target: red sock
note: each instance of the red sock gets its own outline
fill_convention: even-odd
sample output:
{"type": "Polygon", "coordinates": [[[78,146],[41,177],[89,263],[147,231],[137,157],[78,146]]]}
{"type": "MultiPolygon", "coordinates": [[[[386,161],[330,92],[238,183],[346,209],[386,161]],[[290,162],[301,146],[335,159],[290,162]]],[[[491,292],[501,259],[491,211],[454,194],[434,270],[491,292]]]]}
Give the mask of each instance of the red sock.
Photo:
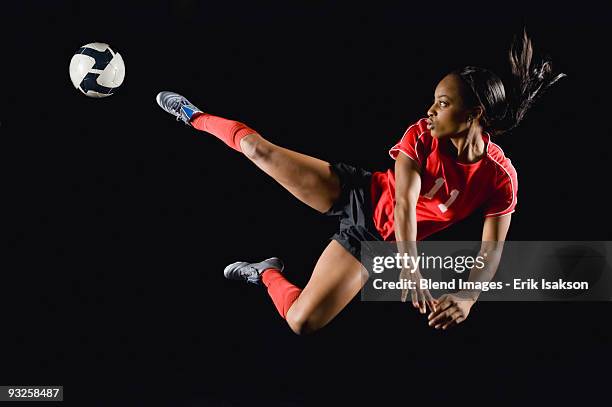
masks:
{"type": "Polygon", "coordinates": [[[279,270],[275,269],[267,269],[262,274],[262,280],[267,289],[270,296],[275,306],[282,317],[286,319],[287,312],[303,290],[288,282],[279,270]]]}
{"type": "Polygon", "coordinates": [[[202,113],[194,116],[190,122],[193,127],[199,130],[208,132],[220,139],[232,148],[240,152],[240,140],[247,135],[252,134],[256,134],[258,133],[244,124],[236,121],[210,115],[206,113],[202,113]]]}

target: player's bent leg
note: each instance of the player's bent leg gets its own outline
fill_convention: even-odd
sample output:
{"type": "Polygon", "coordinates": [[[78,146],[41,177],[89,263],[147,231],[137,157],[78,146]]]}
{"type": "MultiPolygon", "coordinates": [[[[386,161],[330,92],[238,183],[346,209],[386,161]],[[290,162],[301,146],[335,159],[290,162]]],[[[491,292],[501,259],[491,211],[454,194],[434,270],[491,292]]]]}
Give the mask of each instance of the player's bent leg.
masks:
{"type": "Polygon", "coordinates": [[[307,205],[322,213],[328,211],[341,194],[340,180],[328,162],[275,145],[258,134],[252,134],[242,138],[240,143],[242,151],[254,164],[280,184],[298,199],[307,205]]]}
{"type": "Polygon", "coordinates": [[[286,320],[291,329],[298,334],[304,334],[311,333],[323,327],[333,319],[359,292],[367,278],[367,272],[360,262],[354,257],[336,241],[332,240],[323,252],[318,261],[309,282],[287,311],[286,320]]]}

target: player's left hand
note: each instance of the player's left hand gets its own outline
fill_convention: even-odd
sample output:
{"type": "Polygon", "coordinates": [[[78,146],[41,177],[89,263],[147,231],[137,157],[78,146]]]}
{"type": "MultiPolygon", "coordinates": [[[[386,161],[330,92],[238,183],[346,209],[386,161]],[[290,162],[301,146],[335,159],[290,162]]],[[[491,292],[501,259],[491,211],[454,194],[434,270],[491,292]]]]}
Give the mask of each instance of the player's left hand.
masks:
{"type": "Polygon", "coordinates": [[[436,310],[432,312],[428,315],[428,324],[436,329],[440,329],[445,330],[462,322],[468,317],[470,310],[476,301],[473,299],[458,293],[456,294],[446,294],[437,299],[437,303],[436,310]]]}

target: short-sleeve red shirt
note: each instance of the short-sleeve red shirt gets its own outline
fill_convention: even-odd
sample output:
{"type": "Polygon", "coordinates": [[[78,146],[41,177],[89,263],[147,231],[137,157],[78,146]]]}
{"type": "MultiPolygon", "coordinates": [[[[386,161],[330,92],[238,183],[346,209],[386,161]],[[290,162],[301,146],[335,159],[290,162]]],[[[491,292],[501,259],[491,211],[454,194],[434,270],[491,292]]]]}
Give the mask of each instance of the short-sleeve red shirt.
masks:
{"type": "MultiPolygon", "coordinates": [[[[518,184],[516,170],[499,146],[492,142],[488,133],[483,133],[486,154],[481,160],[470,164],[458,163],[456,159],[440,150],[438,141],[427,128],[427,119],[423,118],[408,128],[399,142],[390,149],[389,153],[394,161],[401,152],[418,163],[421,169],[421,189],[416,207],[417,223],[417,240],[421,240],[434,233],[447,227],[460,220],[465,218],[478,209],[484,210],[485,217],[503,216],[514,212],[517,201],[518,184]]],[[[374,172],[372,178],[371,189],[374,225],[384,239],[390,241],[395,240],[393,216],[395,203],[395,176],[393,167],[385,172],[374,172]]]]}

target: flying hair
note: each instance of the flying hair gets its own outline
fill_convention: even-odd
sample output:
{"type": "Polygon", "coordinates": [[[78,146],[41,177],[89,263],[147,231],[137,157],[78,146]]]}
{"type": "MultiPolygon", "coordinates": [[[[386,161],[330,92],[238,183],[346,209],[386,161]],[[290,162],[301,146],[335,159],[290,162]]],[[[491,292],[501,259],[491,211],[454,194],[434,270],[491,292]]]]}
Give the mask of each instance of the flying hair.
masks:
{"type": "Polygon", "coordinates": [[[483,68],[472,66],[467,66],[452,72],[460,77],[468,89],[465,102],[468,107],[479,106],[483,108],[481,123],[484,129],[495,135],[503,134],[517,128],[533,104],[546,90],[560,79],[568,75],[561,73],[554,73],[551,61],[546,57],[534,62],[532,43],[524,27],[521,38],[514,37],[513,41],[508,54],[512,75],[507,91],[502,81],[494,72],[483,68]]]}

